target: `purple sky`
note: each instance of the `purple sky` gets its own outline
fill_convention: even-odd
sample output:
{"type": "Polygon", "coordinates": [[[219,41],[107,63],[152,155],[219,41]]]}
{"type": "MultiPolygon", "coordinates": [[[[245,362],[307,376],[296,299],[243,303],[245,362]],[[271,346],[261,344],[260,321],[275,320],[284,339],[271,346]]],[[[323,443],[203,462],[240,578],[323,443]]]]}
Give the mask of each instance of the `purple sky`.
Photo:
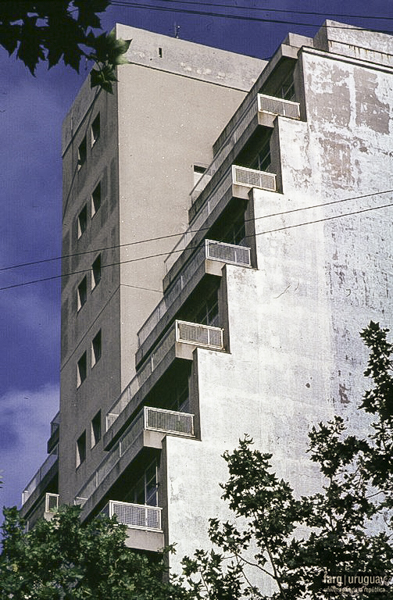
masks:
{"type": "MultiPolygon", "coordinates": [[[[21,268],[5,269],[26,262],[57,258],[61,251],[61,123],[87,73],[78,74],[60,65],[48,72],[44,66],[38,69],[36,79],[24,67],[0,48],[0,189],[1,207],[0,230],[0,288],[60,274],[59,260],[21,268]]],[[[0,506],[20,505],[20,493],[46,457],[46,441],[49,435],[49,422],[57,411],[59,399],[60,298],[60,279],[0,291],[0,336],[2,351],[0,366],[0,463],[4,484],[0,492],[0,506]]],[[[160,11],[112,6],[103,17],[104,28],[110,30],[116,21],[172,36],[176,25],[180,26],[179,38],[261,58],[269,58],[289,31],[311,36],[315,34],[324,17],[303,14],[257,11],[255,6],[278,10],[309,11],[321,13],[328,17],[362,27],[393,32],[393,0],[350,0],[345,3],[335,0],[216,0],[212,3],[173,2],[166,0],[141,0],[140,4],[192,11],[233,14],[251,17],[289,21],[293,24],[230,19],[171,11],[160,11]],[[380,16],[383,20],[371,19],[380,16]]]]}

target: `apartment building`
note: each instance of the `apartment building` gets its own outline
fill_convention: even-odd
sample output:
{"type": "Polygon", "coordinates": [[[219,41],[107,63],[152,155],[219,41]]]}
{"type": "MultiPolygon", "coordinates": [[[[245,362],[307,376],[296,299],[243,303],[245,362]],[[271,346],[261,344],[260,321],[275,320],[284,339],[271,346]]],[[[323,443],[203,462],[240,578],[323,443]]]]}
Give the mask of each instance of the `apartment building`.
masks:
{"type": "Polygon", "coordinates": [[[31,524],[62,502],[83,504],[83,520],[105,511],[128,525],[128,546],[154,553],[167,544],[178,544],[172,564],[177,569],[182,556],[208,544],[207,525],[209,517],[229,517],[218,485],[228,477],[222,454],[247,433],[263,451],[272,452],[278,474],[290,481],[299,495],[319,488],[320,478],[306,456],[307,432],[313,424],[340,412],[352,430],[365,426],[355,406],[367,384],[362,376],[368,356],[358,334],[371,320],[392,326],[392,199],[393,61],[391,36],[327,21],[313,39],[290,33],[269,62],[238,55],[120,25],[116,34],[131,41],[128,64],[120,67],[114,95],[93,91],[86,82],[65,120],[63,131],[64,176],[61,400],[59,413],[53,421],[46,462],[24,491],[22,513],[31,524]]]}

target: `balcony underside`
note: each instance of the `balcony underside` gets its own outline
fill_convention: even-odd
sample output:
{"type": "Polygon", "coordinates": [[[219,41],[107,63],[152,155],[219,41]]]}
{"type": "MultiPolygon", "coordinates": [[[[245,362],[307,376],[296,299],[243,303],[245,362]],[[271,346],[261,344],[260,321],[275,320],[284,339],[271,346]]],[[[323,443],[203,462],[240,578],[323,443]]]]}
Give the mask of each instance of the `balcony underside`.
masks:
{"type": "Polygon", "coordinates": [[[156,506],[146,505],[110,500],[101,512],[105,515],[111,518],[115,516],[118,522],[127,526],[127,537],[125,542],[126,546],[135,549],[153,552],[159,552],[163,550],[164,546],[164,536],[161,524],[161,515],[162,509],[156,506]]]}
{"type": "Polygon", "coordinates": [[[154,552],[158,552],[162,551],[165,545],[164,534],[162,531],[152,531],[128,528],[127,533],[127,537],[125,543],[126,546],[132,549],[154,552]]]}

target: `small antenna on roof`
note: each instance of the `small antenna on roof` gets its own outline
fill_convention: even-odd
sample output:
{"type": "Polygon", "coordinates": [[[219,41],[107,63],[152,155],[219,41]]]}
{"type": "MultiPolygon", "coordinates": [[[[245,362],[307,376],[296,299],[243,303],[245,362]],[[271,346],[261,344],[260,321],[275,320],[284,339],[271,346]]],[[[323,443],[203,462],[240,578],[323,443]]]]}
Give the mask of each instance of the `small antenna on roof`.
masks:
{"type": "Polygon", "coordinates": [[[180,25],[177,25],[175,21],[174,26],[174,32],[175,38],[179,38],[179,35],[180,25]]]}

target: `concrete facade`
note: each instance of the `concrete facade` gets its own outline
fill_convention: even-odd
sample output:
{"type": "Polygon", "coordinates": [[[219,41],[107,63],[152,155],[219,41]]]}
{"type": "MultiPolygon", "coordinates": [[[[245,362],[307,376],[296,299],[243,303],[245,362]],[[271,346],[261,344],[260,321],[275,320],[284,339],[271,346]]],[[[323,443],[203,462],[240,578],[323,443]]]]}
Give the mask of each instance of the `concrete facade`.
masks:
{"type": "MultiPolygon", "coordinates": [[[[314,39],[290,34],[268,64],[121,26],[117,34],[130,40],[130,64],[120,69],[116,95],[93,94],[86,84],[64,124],[64,254],[64,258],[62,388],[58,469],[60,502],[83,502],[83,518],[90,518],[111,501],[140,512],[142,520],[130,522],[129,546],[153,551],[156,538],[178,546],[171,565],[177,570],[182,556],[208,544],[207,527],[209,517],[229,518],[218,484],[228,478],[222,452],[233,449],[244,434],[250,435],[261,450],[273,453],[278,475],[289,480],[299,496],[320,488],[321,480],[305,454],[309,427],[339,412],[352,430],[361,431],[366,425],[355,408],[367,383],[362,376],[368,356],[358,333],[372,320],[392,328],[392,220],[393,158],[390,145],[393,127],[393,68],[389,51],[391,37],[327,21],[314,39]],[[101,280],[79,311],[76,302],[79,283],[101,249],[103,266],[101,280]],[[102,184],[102,204],[78,240],[78,216],[99,180],[102,184]],[[78,148],[99,112],[102,138],[88,151],[86,164],[77,169],[78,148]],[[100,409],[102,433],[99,441],[91,450],[89,426],[100,409]],[[83,351],[89,352],[86,380],[77,388],[76,369],[83,351]],[[84,429],[88,440],[84,459],[76,469],[75,448],[84,429]],[[91,368],[91,344],[101,330],[101,359],[91,368]],[[194,164],[204,174],[188,199],[194,184],[194,164]]],[[[23,511],[27,515],[34,502],[27,498],[23,511]]],[[[42,496],[50,488],[37,485],[42,496]]]]}

